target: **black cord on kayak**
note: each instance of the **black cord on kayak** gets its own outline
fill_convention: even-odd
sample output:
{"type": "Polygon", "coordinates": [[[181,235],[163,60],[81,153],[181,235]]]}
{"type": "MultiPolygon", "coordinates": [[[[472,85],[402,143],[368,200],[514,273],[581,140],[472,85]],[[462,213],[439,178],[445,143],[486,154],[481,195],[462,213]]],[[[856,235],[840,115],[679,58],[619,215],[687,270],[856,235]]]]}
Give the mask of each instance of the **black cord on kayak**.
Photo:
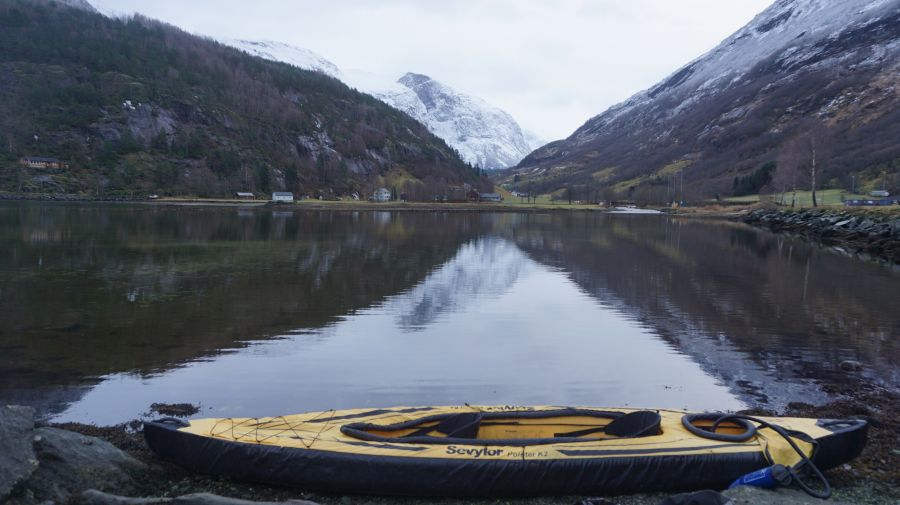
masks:
{"type": "Polygon", "coordinates": [[[718,418],[709,429],[713,434],[721,423],[728,420],[740,420],[749,421],[757,423],[762,427],[771,429],[777,433],[785,439],[801,458],[801,462],[788,469],[793,478],[804,491],[811,496],[822,499],[826,499],[830,497],[832,493],[830,485],[824,475],[812,461],[797,445],[784,428],[755,417],[739,414],[725,414],[718,418]],[[820,491],[814,490],[801,480],[799,473],[804,467],[808,467],[823,485],[824,490],[820,491]]]}

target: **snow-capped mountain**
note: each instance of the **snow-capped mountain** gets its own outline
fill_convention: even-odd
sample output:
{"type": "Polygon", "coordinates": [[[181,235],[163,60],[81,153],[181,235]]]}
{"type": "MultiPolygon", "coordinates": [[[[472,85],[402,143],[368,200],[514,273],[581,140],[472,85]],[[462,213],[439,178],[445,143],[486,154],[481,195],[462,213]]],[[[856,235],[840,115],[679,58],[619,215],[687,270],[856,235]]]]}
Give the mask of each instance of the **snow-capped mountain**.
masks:
{"type": "Polygon", "coordinates": [[[514,165],[532,150],[520,126],[508,113],[491,105],[479,98],[459,92],[451,87],[422,74],[407,73],[396,82],[412,92],[376,93],[377,97],[414,117],[424,124],[434,133],[446,141],[459,152],[464,160],[486,169],[500,169],[514,165]]]}
{"type": "MultiPolygon", "coordinates": [[[[775,56],[777,63],[788,66],[802,64],[805,60],[825,55],[822,45],[810,42],[825,42],[838,40],[841,32],[856,25],[861,27],[877,19],[872,16],[883,11],[887,15],[900,13],[900,3],[894,0],[780,0],[708,53],[686,65],[655,86],[636,95],[591,120],[595,122],[593,130],[608,124],[637,107],[671,96],[677,96],[683,100],[679,108],[671,112],[675,115],[681,109],[701,100],[705,96],[719,93],[737,83],[763,60],[775,56]]],[[[900,40],[895,39],[888,44],[896,51],[900,40]]],[[[580,129],[580,135],[590,135],[589,131],[580,129]]],[[[829,61],[834,65],[840,61],[829,61]]]]}
{"type": "Polygon", "coordinates": [[[499,169],[513,166],[534,149],[544,144],[540,138],[523,130],[511,115],[479,98],[461,92],[445,84],[420,74],[408,73],[396,81],[371,73],[355,70],[342,70],[328,60],[309,50],[278,42],[265,41],[225,40],[221,42],[260,57],[293,65],[301,68],[318,71],[334,77],[363,92],[368,93],[416,119],[458,151],[465,161],[486,169],[499,169]]]}
{"type": "Polygon", "coordinates": [[[802,133],[802,124],[812,119],[827,124],[837,134],[829,172],[833,178],[866,168],[899,157],[900,146],[886,138],[900,134],[900,0],[779,0],[715,48],[674,72],[661,82],[592,118],[569,137],[538,149],[520,163],[517,173],[531,175],[544,186],[566,184],[589,176],[608,185],[627,182],[631,187],[682,169],[686,183],[714,193],[728,188],[736,174],[745,173],[774,158],[781,143],[802,133]]]}

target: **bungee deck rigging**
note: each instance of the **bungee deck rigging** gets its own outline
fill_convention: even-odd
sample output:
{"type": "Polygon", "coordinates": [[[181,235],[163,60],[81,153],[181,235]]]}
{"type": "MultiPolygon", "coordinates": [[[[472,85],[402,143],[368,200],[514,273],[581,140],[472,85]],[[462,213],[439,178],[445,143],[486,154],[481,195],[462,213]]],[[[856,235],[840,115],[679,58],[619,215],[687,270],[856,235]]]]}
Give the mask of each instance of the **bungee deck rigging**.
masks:
{"type": "Polygon", "coordinates": [[[408,407],[331,411],[266,418],[200,419],[187,422],[159,421],[144,424],[146,441],[159,456],[192,470],[240,479],[344,493],[431,496],[492,496],[618,493],[639,490],[675,490],[725,486],[742,475],[775,464],[793,466],[807,459],[825,470],[855,457],[865,444],[866,424],[862,420],[834,421],[794,418],[763,418],[758,426],[745,419],[687,415],[681,411],[552,407],[460,406],[456,407],[408,407]],[[775,423],[785,428],[786,439],[768,424],[775,423]]]}

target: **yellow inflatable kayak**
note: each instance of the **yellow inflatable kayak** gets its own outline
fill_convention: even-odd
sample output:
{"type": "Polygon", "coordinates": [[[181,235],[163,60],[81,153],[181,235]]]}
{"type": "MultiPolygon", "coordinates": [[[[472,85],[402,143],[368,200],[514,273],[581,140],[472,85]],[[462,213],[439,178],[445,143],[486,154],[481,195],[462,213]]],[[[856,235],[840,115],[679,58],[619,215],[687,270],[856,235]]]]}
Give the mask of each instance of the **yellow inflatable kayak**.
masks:
{"type": "Polygon", "coordinates": [[[507,496],[618,493],[653,490],[681,490],[722,487],[745,474],[775,464],[791,466],[808,457],[821,469],[837,466],[857,456],[866,442],[866,421],[792,418],[765,418],[756,422],[737,418],[721,420],[722,414],[687,414],[681,411],[555,407],[468,406],[410,407],[326,411],[267,418],[196,419],[188,422],[168,419],[145,423],[144,432],[148,445],[160,457],[194,471],[239,479],[339,493],[424,496],[507,496]],[[784,437],[765,423],[774,423],[786,430],[784,437]]]}

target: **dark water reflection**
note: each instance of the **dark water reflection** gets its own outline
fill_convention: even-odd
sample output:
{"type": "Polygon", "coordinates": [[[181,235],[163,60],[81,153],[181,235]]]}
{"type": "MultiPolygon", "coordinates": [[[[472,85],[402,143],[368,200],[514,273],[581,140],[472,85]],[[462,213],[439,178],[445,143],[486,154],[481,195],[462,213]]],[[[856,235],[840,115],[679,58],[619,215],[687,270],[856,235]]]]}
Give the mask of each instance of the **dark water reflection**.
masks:
{"type": "Polygon", "coordinates": [[[138,416],[151,402],[201,402],[209,415],[271,415],[295,411],[391,404],[528,403],[653,406],[726,409],[748,404],[823,400],[829,385],[845,380],[836,364],[848,358],[865,363],[864,375],[895,388],[900,382],[897,372],[900,274],[743,226],[644,216],[585,214],[556,215],[348,212],[294,212],[253,209],[18,204],[0,206],[0,401],[32,404],[60,419],[114,423],[138,416]]]}

